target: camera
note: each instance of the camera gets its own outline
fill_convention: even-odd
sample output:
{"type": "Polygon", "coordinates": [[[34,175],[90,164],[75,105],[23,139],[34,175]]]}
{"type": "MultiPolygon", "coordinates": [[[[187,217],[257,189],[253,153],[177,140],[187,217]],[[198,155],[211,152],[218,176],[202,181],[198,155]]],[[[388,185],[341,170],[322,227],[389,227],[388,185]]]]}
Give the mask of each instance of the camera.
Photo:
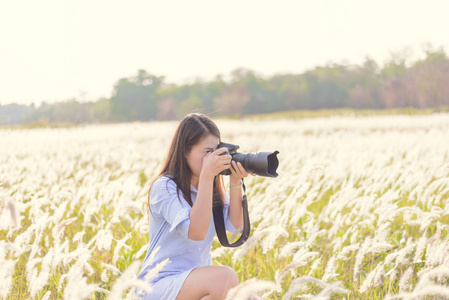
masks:
{"type": "MultiPolygon", "coordinates": [[[[228,153],[223,153],[222,155],[228,154],[231,155],[233,161],[240,162],[246,171],[255,173],[260,176],[271,177],[275,178],[279,176],[276,172],[279,163],[277,155],[280,151],[268,152],[246,153],[241,153],[237,152],[239,146],[234,144],[221,142],[217,147],[218,149],[223,147],[228,149],[228,153]]],[[[230,169],[226,169],[219,174],[224,175],[230,175],[231,173],[230,169]]]]}

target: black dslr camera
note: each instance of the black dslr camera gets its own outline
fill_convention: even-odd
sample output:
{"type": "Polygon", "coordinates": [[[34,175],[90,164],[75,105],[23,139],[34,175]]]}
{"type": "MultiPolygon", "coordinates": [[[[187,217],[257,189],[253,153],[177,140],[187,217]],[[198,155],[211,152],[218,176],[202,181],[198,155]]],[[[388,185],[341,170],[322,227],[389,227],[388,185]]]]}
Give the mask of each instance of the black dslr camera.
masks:
{"type": "MultiPolygon", "coordinates": [[[[280,152],[278,151],[270,152],[244,153],[238,153],[239,146],[234,144],[221,142],[217,147],[217,149],[224,147],[228,149],[228,154],[231,155],[233,161],[240,162],[246,171],[255,173],[260,176],[271,177],[277,178],[279,176],[276,172],[279,162],[276,155],[280,152]]],[[[230,169],[226,169],[219,174],[224,175],[230,175],[231,173],[230,169]]],[[[221,155],[227,154],[226,152],[221,155]]]]}

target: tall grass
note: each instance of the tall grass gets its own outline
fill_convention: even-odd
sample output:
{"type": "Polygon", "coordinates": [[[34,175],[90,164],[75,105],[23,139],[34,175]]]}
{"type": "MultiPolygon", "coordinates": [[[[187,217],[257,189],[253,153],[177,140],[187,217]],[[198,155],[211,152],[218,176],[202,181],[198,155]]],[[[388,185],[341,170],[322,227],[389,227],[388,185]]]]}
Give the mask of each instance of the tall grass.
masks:
{"type": "MultiPolygon", "coordinates": [[[[400,115],[363,117],[351,116],[307,119],[245,120],[241,121],[217,120],[224,140],[239,144],[243,153],[265,150],[280,150],[279,179],[253,177],[246,179],[252,228],[251,236],[244,245],[236,249],[222,248],[216,239],[213,245],[213,264],[232,266],[239,274],[241,285],[232,292],[231,299],[245,299],[254,293],[265,299],[286,299],[297,298],[390,299],[444,297],[449,296],[449,234],[449,114],[428,114],[409,116],[400,115]]],[[[94,299],[132,297],[134,286],[149,290],[150,286],[135,279],[148,246],[147,193],[150,181],[158,170],[177,123],[167,122],[91,126],[68,128],[45,128],[17,130],[0,129],[0,299],[94,299]]]]}

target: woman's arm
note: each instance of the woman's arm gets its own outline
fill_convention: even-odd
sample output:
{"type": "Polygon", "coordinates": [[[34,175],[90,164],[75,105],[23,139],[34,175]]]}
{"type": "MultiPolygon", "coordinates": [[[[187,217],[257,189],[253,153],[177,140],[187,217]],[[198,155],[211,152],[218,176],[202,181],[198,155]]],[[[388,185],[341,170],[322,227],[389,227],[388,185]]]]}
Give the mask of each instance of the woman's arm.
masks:
{"type": "Polygon", "coordinates": [[[212,214],[213,196],[213,181],[216,175],[225,169],[229,168],[229,164],[231,159],[230,155],[219,155],[222,153],[226,152],[227,148],[223,148],[206,155],[203,160],[203,164],[198,183],[198,191],[196,199],[190,211],[190,224],[188,238],[192,240],[204,240],[207,234],[212,214]]]}
{"type": "Polygon", "coordinates": [[[207,233],[209,226],[211,218],[212,212],[212,204],[213,184],[214,176],[200,175],[198,186],[198,191],[196,199],[194,203],[190,212],[190,224],[188,237],[189,239],[199,241],[204,239],[207,233]]]}
{"type": "Polygon", "coordinates": [[[249,173],[244,169],[240,162],[236,163],[235,161],[232,161],[231,173],[230,178],[230,198],[229,217],[232,224],[236,229],[240,228],[243,224],[243,218],[242,195],[242,187],[238,187],[242,182],[242,178],[246,177],[249,173]],[[237,187],[239,188],[232,188],[237,187]]]}
{"type": "MultiPolygon", "coordinates": [[[[236,229],[240,228],[243,224],[243,218],[242,195],[242,188],[231,188],[230,191],[230,198],[229,217],[232,224],[236,229]]],[[[230,185],[231,187],[240,185],[241,183],[241,179],[237,181],[230,181],[230,185]]]]}

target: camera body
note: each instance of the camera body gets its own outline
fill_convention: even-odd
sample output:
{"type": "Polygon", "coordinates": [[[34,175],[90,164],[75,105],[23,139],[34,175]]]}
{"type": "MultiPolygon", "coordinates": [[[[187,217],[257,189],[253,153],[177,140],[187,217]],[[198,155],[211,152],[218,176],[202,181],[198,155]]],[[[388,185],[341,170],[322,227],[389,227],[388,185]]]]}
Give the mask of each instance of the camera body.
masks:
{"type": "MultiPolygon", "coordinates": [[[[227,154],[231,155],[233,161],[240,162],[247,172],[251,172],[255,173],[260,176],[271,177],[277,178],[279,176],[276,172],[279,162],[277,157],[278,151],[268,152],[246,153],[241,153],[237,152],[239,146],[234,144],[221,142],[217,147],[217,149],[224,147],[228,149],[228,153],[223,153],[222,156],[227,154]]],[[[219,174],[224,175],[230,175],[231,173],[230,169],[226,169],[219,174]]]]}

